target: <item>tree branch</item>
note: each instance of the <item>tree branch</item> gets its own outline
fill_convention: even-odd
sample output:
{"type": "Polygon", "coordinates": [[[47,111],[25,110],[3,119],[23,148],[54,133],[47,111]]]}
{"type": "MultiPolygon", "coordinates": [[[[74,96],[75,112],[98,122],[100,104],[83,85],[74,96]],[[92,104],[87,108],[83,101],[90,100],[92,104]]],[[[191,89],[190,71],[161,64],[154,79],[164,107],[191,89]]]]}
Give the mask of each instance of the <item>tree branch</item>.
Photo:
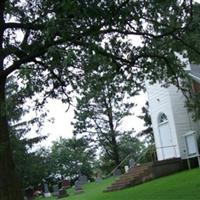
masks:
{"type": "MultiPolygon", "coordinates": [[[[51,46],[58,45],[63,43],[63,40],[56,40],[58,41],[53,41],[48,43],[48,44],[38,47],[37,46],[37,50],[33,49],[32,50],[31,54],[27,55],[23,57],[20,58],[22,59],[17,60],[11,65],[3,71],[1,72],[0,73],[0,77],[3,76],[7,76],[13,72],[14,71],[20,68],[21,65],[26,63],[35,61],[35,58],[44,55],[51,46]]],[[[35,46],[31,47],[34,48],[34,47],[35,46]]]]}
{"type": "Polygon", "coordinates": [[[17,29],[32,30],[44,30],[45,28],[45,24],[41,24],[29,23],[24,23],[12,22],[8,22],[10,23],[5,23],[3,27],[5,29],[3,30],[8,29],[17,29]]]}
{"type": "Polygon", "coordinates": [[[65,89],[63,88],[66,87],[66,83],[57,75],[55,73],[49,66],[41,61],[37,61],[35,58],[34,62],[38,64],[44,68],[44,69],[49,71],[53,76],[60,84],[61,89],[63,94],[67,97],[67,100],[69,105],[67,109],[67,111],[69,110],[71,103],[71,101],[69,95],[67,94],[65,89]]]}
{"type": "Polygon", "coordinates": [[[177,35],[172,35],[174,39],[175,39],[181,42],[182,44],[196,53],[200,55],[200,51],[199,51],[194,47],[189,44],[182,39],[176,36],[177,35]]]}

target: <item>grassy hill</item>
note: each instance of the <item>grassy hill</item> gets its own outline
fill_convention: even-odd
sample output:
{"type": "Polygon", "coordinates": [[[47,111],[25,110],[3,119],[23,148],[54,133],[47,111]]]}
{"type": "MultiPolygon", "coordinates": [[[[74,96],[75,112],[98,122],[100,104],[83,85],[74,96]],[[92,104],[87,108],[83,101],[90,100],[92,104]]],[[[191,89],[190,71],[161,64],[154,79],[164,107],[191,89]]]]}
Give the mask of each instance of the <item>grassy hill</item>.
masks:
{"type": "MultiPolygon", "coordinates": [[[[67,191],[71,195],[67,198],[63,198],[63,200],[196,200],[200,199],[200,169],[193,169],[195,170],[186,171],[178,173],[177,174],[161,178],[130,188],[123,190],[115,192],[105,193],[103,191],[106,187],[112,183],[113,178],[105,180],[99,183],[90,183],[84,186],[84,193],[75,196],[73,188],[67,191]]],[[[53,200],[57,198],[40,198],[40,200],[53,200]]]]}

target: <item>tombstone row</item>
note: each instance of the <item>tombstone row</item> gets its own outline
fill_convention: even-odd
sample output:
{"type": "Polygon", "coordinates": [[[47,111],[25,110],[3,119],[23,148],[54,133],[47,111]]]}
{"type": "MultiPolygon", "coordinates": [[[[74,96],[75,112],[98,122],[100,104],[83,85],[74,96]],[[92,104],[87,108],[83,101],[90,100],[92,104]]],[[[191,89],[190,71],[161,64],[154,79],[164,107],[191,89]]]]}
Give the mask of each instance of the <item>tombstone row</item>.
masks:
{"type": "MultiPolygon", "coordinates": [[[[69,196],[67,192],[66,193],[66,189],[70,187],[70,182],[67,180],[65,180],[60,183],[62,184],[58,183],[53,185],[52,188],[53,190],[52,195],[58,197],[56,198],[61,198],[69,196]],[[61,187],[58,186],[61,185],[61,187]]],[[[50,197],[51,195],[50,191],[49,193],[48,185],[46,182],[44,185],[44,196],[46,197],[50,197]]]]}
{"type": "MultiPolygon", "coordinates": [[[[43,192],[44,197],[51,197],[51,195],[58,197],[56,198],[61,198],[69,196],[66,191],[66,189],[70,187],[70,182],[68,180],[64,180],[64,181],[56,183],[57,184],[52,185],[51,190],[53,192],[50,192],[49,187],[50,186],[46,183],[43,184],[43,188],[41,188],[40,193],[41,195],[43,192]]],[[[75,183],[74,187],[75,191],[75,194],[79,194],[84,192],[82,186],[88,182],[88,180],[87,176],[83,175],[81,175],[75,183]]],[[[28,200],[32,200],[34,196],[34,192],[35,192],[33,188],[31,187],[30,187],[25,190],[25,199],[28,200]]]]}
{"type": "Polygon", "coordinates": [[[49,186],[46,182],[42,184],[44,185],[42,187],[42,185],[36,189],[35,189],[31,186],[27,187],[24,192],[25,194],[24,200],[31,200],[35,197],[39,196],[43,194],[45,198],[46,197],[51,197],[51,195],[59,197],[64,196],[64,195],[67,196],[67,194],[65,192],[66,189],[70,187],[70,182],[68,180],[64,180],[55,184],[50,187],[51,191],[50,193],[49,186]]]}

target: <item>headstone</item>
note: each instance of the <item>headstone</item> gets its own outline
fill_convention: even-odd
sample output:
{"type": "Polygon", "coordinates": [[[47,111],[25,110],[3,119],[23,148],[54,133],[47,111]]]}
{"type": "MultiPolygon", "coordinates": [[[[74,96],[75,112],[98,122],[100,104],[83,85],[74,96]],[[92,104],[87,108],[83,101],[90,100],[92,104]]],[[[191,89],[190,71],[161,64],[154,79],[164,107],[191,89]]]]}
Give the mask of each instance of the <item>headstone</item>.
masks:
{"type": "Polygon", "coordinates": [[[44,196],[47,197],[51,197],[51,193],[49,192],[48,185],[47,183],[44,183],[44,196]]]}
{"type": "Polygon", "coordinates": [[[121,174],[121,170],[119,169],[117,169],[113,172],[113,176],[120,176],[121,174]]]}
{"type": "Polygon", "coordinates": [[[124,168],[125,169],[125,173],[127,173],[129,169],[129,166],[126,165],[124,168]]]}
{"type": "Polygon", "coordinates": [[[42,195],[42,192],[39,190],[35,190],[33,195],[35,196],[33,197],[38,197],[42,195]]]}
{"type": "Polygon", "coordinates": [[[131,168],[135,166],[135,163],[134,159],[130,159],[129,162],[129,168],[131,168]]]}
{"type": "Polygon", "coordinates": [[[32,186],[30,186],[26,188],[25,191],[25,196],[27,200],[32,200],[34,196],[34,191],[32,186]]]}
{"type": "Polygon", "coordinates": [[[70,181],[68,180],[63,180],[62,185],[62,187],[66,189],[70,187],[70,181]]]}
{"type": "Polygon", "coordinates": [[[53,194],[54,196],[58,196],[59,194],[59,189],[58,184],[54,184],[56,185],[53,185],[53,194]]]}
{"type": "Polygon", "coordinates": [[[97,183],[101,182],[102,179],[99,175],[97,178],[96,176],[95,182],[97,183]]]}
{"type": "Polygon", "coordinates": [[[85,184],[89,181],[88,180],[87,176],[83,175],[81,175],[78,180],[81,185],[85,184]]]}
{"type": "Polygon", "coordinates": [[[82,187],[79,181],[76,181],[75,184],[75,194],[79,194],[84,192],[82,187]]]}
{"type": "Polygon", "coordinates": [[[58,184],[59,189],[63,188],[62,187],[62,181],[59,181],[58,184]]]}
{"type": "Polygon", "coordinates": [[[61,198],[68,197],[69,195],[64,188],[60,188],[62,189],[59,189],[59,192],[57,197],[58,199],[61,198]]]}
{"type": "Polygon", "coordinates": [[[101,182],[102,178],[102,174],[101,170],[97,170],[95,174],[95,178],[96,176],[95,181],[97,183],[101,182]]]}

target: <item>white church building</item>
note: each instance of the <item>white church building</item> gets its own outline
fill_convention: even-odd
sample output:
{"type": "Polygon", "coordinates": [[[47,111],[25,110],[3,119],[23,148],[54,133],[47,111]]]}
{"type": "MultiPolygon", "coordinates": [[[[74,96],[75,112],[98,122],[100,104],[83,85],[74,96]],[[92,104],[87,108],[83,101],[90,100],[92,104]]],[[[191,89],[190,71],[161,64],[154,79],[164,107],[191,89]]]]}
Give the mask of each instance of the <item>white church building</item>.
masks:
{"type": "MultiPolygon", "coordinates": [[[[154,133],[155,143],[157,155],[158,160],[163,160],[171,158],[186,158],[186,149],[187,149],[185,140],[184,135],[191,131],[199,132],[200,128],[200,122],[194,122],[190,114],[185,106],[185,98],[181,91],[176,88],[176,87],[172,85],[167,88],[161,87],[159,83],[151,85],[147,83],[147,90],[149,103],[149,107],[151,116],[153,129],[154,133]]],[[[190,65],[188,72],[191,77],[193,81],[193,87],[192,85],[194,91],[200,91],[200,66],[194,65],[190,65]]]]}

